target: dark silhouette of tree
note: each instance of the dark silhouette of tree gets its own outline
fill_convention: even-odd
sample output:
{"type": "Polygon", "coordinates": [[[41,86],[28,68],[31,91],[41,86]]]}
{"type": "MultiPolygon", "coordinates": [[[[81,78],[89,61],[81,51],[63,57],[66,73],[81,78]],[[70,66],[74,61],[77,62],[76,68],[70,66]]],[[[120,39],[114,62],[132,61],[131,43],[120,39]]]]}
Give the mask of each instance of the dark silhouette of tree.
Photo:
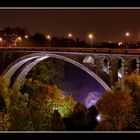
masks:
{"type": "Polygon", "coordinates": [[[29,41],[30,39],[31,45],[32,46],[41,47],[45,47],[47,45],[47,41],[46,36],[42,33],[35,33],[34,35],[30,36],[29,41]]]}
{"type": "Polygon", "coordinates": [[[88,109],[89,113],[88,114],[90,121],[88,125],[88,129],[90,130],[94,130],[98,124],[97,118],[96,118],[98,114],[98,112],[95,106],[94,105],[89,108],[88,109]]]}
{"type": "Polygon", "coordinates": [[[90,46],[90,45],[85,42],[84,40],[80,40],[79,38],[76,38],[75,44],[77,44],[74,46],[81,48],[86,48],[90,46]]]}
{"type": "Polygon", "coordinates": [[[29,33],[25,28],[15,27],[17,28],[5,27],[4,29],[0,31],[0,36],[2,37],[6,44],[4,45],[8,47],[12,46],[16,46],[20,45],[16,42],[18,42],[18,39],[19,35],[22,39],[23,40],[24,40],[24,36],[27,35],[29,35],[29,33]]]}
{"type": "Polygon", "coordinates": [[[87,130],[88,129],[88,125],[90,121],[88,115],[88,111],[84,105],[79,102],[75,105],[73,112],[67,117],[63,119],[63,120],[65,124],[66,130],[72,131],[77,130],[75,131],[80,131],[87,130]]]}
{"type": "Polygon", "coordinates": [[[63,122],[62,117],[61,117],[59,112],[57,111],[59,110],[55,110],[52,116],[51,121],[51,130],[54,131],[61,131],[65,130],[65,126],[63,122]]]}

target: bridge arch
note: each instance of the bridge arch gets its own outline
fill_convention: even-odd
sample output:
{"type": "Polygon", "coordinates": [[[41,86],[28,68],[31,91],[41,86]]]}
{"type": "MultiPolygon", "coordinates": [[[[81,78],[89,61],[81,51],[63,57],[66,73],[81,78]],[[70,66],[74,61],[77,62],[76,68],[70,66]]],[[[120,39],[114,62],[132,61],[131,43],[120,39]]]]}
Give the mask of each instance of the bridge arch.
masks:
{"type": "Polygon", "coordinates": [[[140,70],[140,58],[137,56],[133,57],[130,57],[132,58],[128,59],[127,63],[128,67],[128,74],[134,73],[139,74],[140,70]]]}
{"type": "Polygon", "coordinates": [[[105,56],[99,56],[97,57],[98,63],[100,66],[101,64],[103,68],[105,64],[106,65],[107,62],[109,66],[110,62],[111,64],[111,61],[109,57],[105,56]]]}
{"type": "Polygon", "coordinates": [[[107,84],[100,78],[91,70],[89,69],[85,66],[76,61],[64,56],[56,54],[44,52],[40,52],[42,53],[36,53],[31,55],[27,55],[17,60],[10,65],[9,66],[3,74],[4,78],[10,82],[10,79],[17,69],[21,67],[23,64],[27,63],[23,68],[21,72],[19,74],[16,80],[16,82],[20,83],[20,85],[23,85],[24,83],[25,78],[29,71],[36,65],[40,62],[46,59],[52,57],[50,58],[54,58],[62,60],[70,63],[80,68],[86,72],[91,76],[104,87],[105,91],[106,90],[112,91],[111,90],[107,84]],[[32,60],[31,62],[29,61],[32,60]]]}
{"type": "Polygon", "coordinates": [[[8,66],[2,74],[2,75],[6,80],[9,85],[10,85],[10,80],[11,78],[14,74],[20,67],[28,62],[33,60],[34,59],[39,58],[41,54],[39,53],[35,53],[33,54],[27,55],[19,58],[17,59],[12,63],[8,66]]]}
{"type": "Polygon", "coordinates": [[[124,77],[125,73],[127,70],[127,63],[125,59],[126,58],[124,58],[121,56],[114,56],[111,62],[111,68],[113,72],[112,75],[112,83],[115,83],[119,81],[124,77]]]}
{"type": "Polygon", "coordinates": [[[94,57],[90,55],[88,55],[83,59],[83,63],[91,64],[94,65],[95,63],[94,57]]]}

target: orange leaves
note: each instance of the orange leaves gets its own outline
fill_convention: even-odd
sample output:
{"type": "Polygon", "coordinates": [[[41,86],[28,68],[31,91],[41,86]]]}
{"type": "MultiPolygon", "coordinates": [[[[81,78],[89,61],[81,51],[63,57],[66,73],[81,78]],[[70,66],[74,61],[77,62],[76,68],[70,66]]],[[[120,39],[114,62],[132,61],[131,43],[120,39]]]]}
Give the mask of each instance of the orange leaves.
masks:
{"type": "MultiPolygon", "coordinates": [[[[119,130],[125,128],[126,123],[127,119],[131,119],[131,114],[133,110],[133,99],[130,95],[130,94],[124,91],[120,90],[117,90],[113,92],[115,93],[107,92],[102,96],[102,97],[97,103],[97,107],[99,111],[102,115],[103,117],[103,121],[111,120],[110,121],[111,124],[114,128],[114,130],[119,130]]],[[[107,129],[102,126],[103,128],[101,129],[107,129]]]]}
{"type": "Polygon", "coordinates": [[[129,86],[127,87],[132,86],[134,87],[135,85],[135,88],[139,88],[140,90],[140,76],[133,73],[131,75],[127,76],[124,77],[125,84],[129,86]]]}

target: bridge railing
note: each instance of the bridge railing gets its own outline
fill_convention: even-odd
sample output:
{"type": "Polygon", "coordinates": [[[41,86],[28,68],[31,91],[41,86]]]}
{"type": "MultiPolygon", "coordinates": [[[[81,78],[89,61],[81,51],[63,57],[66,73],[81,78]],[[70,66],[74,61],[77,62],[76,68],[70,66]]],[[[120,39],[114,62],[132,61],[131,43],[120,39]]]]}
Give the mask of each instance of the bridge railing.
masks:
{"type": "Polygon", "coordinates": [[[0,47],[0,51],[48,51],[63,52],[74,52],[89,53],[100,53],[115,54],[130,54],[139,55],[140,53],[140,49],[130,49],[114,48],[79,48],[63,47],[49,47],[51,48],[45,47],[7,47],[9,48],[5,47],[0,47]]]}

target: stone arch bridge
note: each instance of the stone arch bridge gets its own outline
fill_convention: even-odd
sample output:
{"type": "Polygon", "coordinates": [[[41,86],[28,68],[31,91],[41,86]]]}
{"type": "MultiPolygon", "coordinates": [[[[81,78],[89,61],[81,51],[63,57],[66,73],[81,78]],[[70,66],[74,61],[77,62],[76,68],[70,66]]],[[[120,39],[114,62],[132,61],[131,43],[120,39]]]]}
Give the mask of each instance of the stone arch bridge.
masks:
{"type": "Polygon", "coordinates": [[[51,57],[63,60],[71,63],[84,70],[85,71],[99,82],[106,90],[110,90],[110,86],[121,79],[126,75],[128,75],[134,72],[135,73],[139,75],[140,73],[140,51],[135,49],[107,49],[85,48],[46,48],[42,47],[38,48],[29,48],[25,47],[27,48],[0,48],[0,61],[1,67],[0,71],[2,76],[3,75],[6,79],[10,85],[11,79],[11,78],[16,72],[19,68],[22,68],[16,77],[16,81],[20,82],[22,84],[24,83],[24,79],[28,73],[32,68],[34,66],[45,59],[49,57],[51,57]]]}

